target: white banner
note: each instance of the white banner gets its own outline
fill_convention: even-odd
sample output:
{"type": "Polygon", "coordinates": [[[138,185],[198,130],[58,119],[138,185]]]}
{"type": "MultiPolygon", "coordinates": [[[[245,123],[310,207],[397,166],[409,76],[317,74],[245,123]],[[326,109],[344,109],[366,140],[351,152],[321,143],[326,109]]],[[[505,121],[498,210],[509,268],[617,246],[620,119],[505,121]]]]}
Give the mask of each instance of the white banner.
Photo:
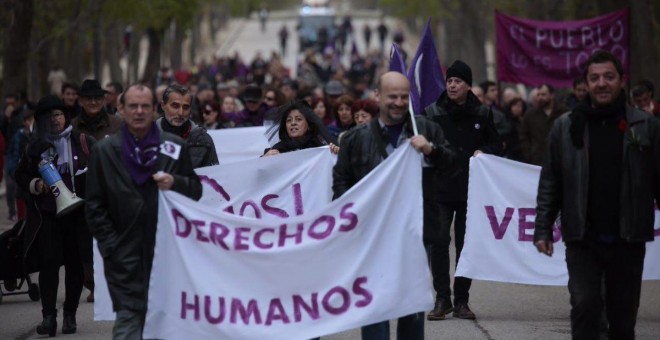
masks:
{"type": "MultiPolygon", "coordinates": [[[[340,198],[319,209],[285,219],[267,220],[215,212],[174,192],[161,192],[159,199],[159,225],[149,295],[149,304],[144,337],[164,339],[307,339],[431,309],[434,302],[430,274],[422,241],[422,204],[420,155],[408,145],[401,147],[377,168],[340,198]]],[[[280,187],[291,181],[287,172],[282,172],[280,187]]]]}
{"type": "MultiPolygon", "coordinates": [[[[243,216],[271,220],[277,220],[303,214],[326,206],[332,200],[332,169],[336,161],[336,155],[332,154],[327,146],[287,153],[276,156],[259,158],[233,163],[195,169],[203,184],[203,195],[199,202],[209,212],[228,212],[243,216]]],[[[115,320],[104,274],[102,257],[94,245],[95,291],[94,320],[115,320]]]]}
{"type": "MultiPolygon", "coordinates": [[[[554,253],[551,257],[538,253],[533,243],[533,238],[537,189],[540,175],[540,167],[517,162],[494,156],[482,154],[471,159],[470,164],[466,229],[465,243],[455,275],[476,279],[527,284],[550,285],[567,285],[568,277],[565,260],[565,247],[559,231],[555,225],[555,236],[554,253]]],[[[660,279],[660,242],[648,242],[643,278],[647,280],[660,279]]],[[[655,225],[657,238],[660,234],[660,213],[656,211],[655,225]]]]}
{"type": "Polygon", "coordinates": [[[263,155],[265,149],[271,147],[264,134],[266,130],[262,125],[257,127],[251,127],[209,130],[207,131],[213,140],[220,164],[224,164],[233,163],[245,160],[254,159],[263,155]]]}

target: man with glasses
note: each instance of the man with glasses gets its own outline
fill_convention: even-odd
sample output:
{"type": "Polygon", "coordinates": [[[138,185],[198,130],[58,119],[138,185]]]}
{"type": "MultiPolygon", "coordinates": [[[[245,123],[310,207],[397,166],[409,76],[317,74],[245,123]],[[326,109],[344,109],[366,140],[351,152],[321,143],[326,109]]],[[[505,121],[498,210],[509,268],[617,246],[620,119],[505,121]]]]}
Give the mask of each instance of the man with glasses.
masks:
{"type": "Polygon", "coordinates": [[[105,108],[106,103],[105,98],[107,91],[103,89],[98,81],[94,79],[86,79],[80,87],[79,96],[79,101],[81,109],[77,117],[72,120],[72,125],[75,130],[88,134],[94,137],[97,141],[105,138],[113,134],[119,130],[121,123],[121,118],[108,114],[105,108]]]}
{"type": "Polygon", "coordinates": [[[164,111],[164,117],[160,118],[156,121],[158,127],[162,130],[173,134],[183,139],[188,148],[192,162],[193,168],[197,168],[219,164],[218,158],[212,138],[210,137],[205,128],[197,125],[190,119],[192,103],[192,95],[187,87],[177,84],[173,84],[167,87],[163,94],[162,103],[162,107],[164,111]]]}
{"type": "MultiPolygon", "coordinates": [[[[87,79],[82,84],[78,93],[78,99],[80,106],[80,110],[78,115],[72,119],[71,124],[75,131],[92,136],[98,141],[103,139],[119,131],[121,124],[121,118],[114,115],[108,114],[105,108],[105,96],[107,91],[103,90],[99,82],[94,79],[87,79]]],[[[88,302],[94,302],[94,292],[93,263],[83,263],[84,277],[84,287],[90,290],[90,294],[86,298],[88,302]]]]}

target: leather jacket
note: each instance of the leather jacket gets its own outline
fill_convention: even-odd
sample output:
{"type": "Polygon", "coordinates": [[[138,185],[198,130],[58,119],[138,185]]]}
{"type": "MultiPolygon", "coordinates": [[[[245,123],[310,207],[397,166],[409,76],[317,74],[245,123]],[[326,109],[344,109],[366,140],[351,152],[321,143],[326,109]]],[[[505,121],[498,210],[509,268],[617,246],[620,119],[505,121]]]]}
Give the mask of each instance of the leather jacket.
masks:
{"type": "MultiPolygon", "coordinates": [[[[121,131],[96,143],[91,153],[86,185],[85,214],[91,233],[97,240],[99,250],[104,260],[106,278],[114,310],[125,310],[142,311],[146,310],[147,292],[154,250],[158,208],[158,188],[154,180],[149,180],[141,187],[137,187],[125,166],[121,155],[122,135],[121,131]]],[[[192,167],[187,147],[179,137],[161,131],[161,142],[168,141],[181,146],[180,152],[176,159],[162,153],[158,154],[156,170],[171,174],[174,178],[174,183],[171,189],[197,201],[202,195],[202,185],[192,167]]]]}
{"type": "MultiPolygon", "coordinates": [[[[589,190],[588,126],[585,130],[584,137],[585,145],[579,149],[574,146],[571,138],[570,131],[572,121],[570,113],[562,116],[556,120],[549,136],[545,163],[542,169],[538,189],[534,241],[554,239],[552,227],[559,212],[561,211],[561,234],[565,242],[584,240],[587,230],[587,202],[589,190]]],[[[620,195],[619,237],[629,242],[646,242],[654,239],[654,218],[653,199],[660,203],[660,122],[647,113],[626,105],[626,117],[628,128],[623,138],[623,160],[621,172],[620,195]]]]}
{"type": "MultiPolygon", "coordinates": [[[[185,140],[192,162],[193,168],[197,168],[215,165],[219,165],[219,162],[213,140],[212,139],[205,128],[196,124],[191,121],[191,127],[190,132],[185,140]]],[[[165,119],[161,117],[156,122],[158,127],[163,131],[162,126],[162,120],[165,119]]]]}

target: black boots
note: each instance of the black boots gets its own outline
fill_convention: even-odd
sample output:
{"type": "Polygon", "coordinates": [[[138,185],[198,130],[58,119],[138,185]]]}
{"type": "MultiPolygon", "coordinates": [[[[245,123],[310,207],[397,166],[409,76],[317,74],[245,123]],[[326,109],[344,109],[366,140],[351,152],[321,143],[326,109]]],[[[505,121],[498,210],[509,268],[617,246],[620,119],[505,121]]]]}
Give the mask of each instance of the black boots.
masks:
{"type": "Polygon", "coordinates": [[[45,315],[41,324],[37,326],[36,330],[37,334],[41,335],[45,335],[47,334],[51,337],[55,337],[56,331],[57,326],[56,315],[45,315]]]}
{"type": "Polygon", "coordinates": [[[65,334],[72,334],[76,332],[77,328],[76,322],[75,313],[70,313],[64,312],[62,328],[62,333],[65,334]]]}

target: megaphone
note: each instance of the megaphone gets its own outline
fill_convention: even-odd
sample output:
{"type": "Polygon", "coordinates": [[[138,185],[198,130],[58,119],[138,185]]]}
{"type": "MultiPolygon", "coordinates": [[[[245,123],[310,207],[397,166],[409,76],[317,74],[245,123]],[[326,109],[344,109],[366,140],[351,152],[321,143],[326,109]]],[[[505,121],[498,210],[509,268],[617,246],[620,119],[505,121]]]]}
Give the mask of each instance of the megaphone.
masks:
{"type": "Polygon", "coordinates": [[[56,216],[60,217],[73,211],[84,203],[84,201],[76,196],[76,194],[71,192],[64,183],[59,173],[52,163],[46,160],[42,160],[39,164],[39,172],[46,185],[48,185],[55,198],[57,207],[56,216]]]}

